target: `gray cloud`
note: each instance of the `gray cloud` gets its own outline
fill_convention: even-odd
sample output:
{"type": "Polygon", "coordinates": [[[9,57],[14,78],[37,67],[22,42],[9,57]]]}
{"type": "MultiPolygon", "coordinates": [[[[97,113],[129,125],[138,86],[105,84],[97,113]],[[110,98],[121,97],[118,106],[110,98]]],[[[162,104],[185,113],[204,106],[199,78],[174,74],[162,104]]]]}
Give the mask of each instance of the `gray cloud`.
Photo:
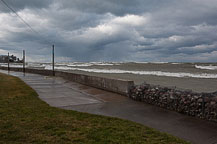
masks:
{"type": "Polygon", "coordinates": [[[24,24],[1,3],[0,4],[0,53],[10,51],[16,53],[20,53],[22,49],[27,49],[29,56],[29,60],[37,61],[41,60],[46,61],[50,60],[50,52],[51,44],[55,42],[57,59],[61,60],[88,61],[199,61],[203,62],[212,61],[217,61],[217,15],[216,11],[217,7],[217,1],[213,0],[185,0],[181,1],[175,0],[149,0],[145,1],[141,0],[137,0],[133,1],[129,0],[90,0],[86,1],[80,0],[74,0],[70,1],[66,0],[43,0],[38,1],[28,0],[11,0],[7,2],[17,10],[19,15],[23,17],[39,34],[31,32],[24,24]]]}
{"type": "MultiPolygon", "coordinates": [[[[46,8],[54,1],[50,0],[39,0],[41,1],[37,0],[5,0],[8,4],[9,6],[13,8],[17,11],[19,11],[26,8],[34,9],[34,8],[38,9],[37,8],[41,9],[42,8],[46,8]]],[[[6,8],[2,2],[0,2],[0,11],[3,12],[11,12],[7,7],[6,8]]]]}

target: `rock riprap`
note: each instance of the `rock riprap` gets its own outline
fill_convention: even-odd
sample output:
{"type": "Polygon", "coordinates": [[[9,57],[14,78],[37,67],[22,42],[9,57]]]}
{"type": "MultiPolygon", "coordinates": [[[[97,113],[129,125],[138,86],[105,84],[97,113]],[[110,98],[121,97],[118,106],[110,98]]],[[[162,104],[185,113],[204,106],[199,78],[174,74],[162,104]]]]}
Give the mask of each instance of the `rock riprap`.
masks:
{"type": "Polygon", "coordinates": [[[144,84],[132,87],[130,90],[129,97],[135,100],[144,102],[150,104],[151,104],[164,108],[175,111],[192,116],[193,116],[217,122],[217,92],[209,93],[198,93],[190,91],[184,90],[179,90],[175,88],[172,88],[157,86],[144,83],[144,84]]]}

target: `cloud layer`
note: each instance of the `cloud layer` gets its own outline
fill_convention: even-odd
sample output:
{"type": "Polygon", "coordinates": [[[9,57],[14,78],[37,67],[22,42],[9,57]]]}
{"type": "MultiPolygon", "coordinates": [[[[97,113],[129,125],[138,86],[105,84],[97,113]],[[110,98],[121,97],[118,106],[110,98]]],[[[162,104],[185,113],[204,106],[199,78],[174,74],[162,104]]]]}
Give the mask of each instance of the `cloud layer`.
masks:
{"type": "Polygon", "coordinates": [[[33,32],[20,21],[11,11],[6,8],[2,2],[0,4],[0,54],[4,54],[8,51],[20,56],[21,50],[26,49],[29,61],[50,61],[51,46],[54,42],[56,49],[57,61],[162,61],[195,62],[217,62],[217,0],[184,0],[180,1],[176,0],[149,0],[145,1],[141,0],[90,0],[86,1],[82,0],[42,0],[38,1],[32,0],[8,0],[7,3],[17,11],[19,15],[35,29],[37,33],[33,32]]]}

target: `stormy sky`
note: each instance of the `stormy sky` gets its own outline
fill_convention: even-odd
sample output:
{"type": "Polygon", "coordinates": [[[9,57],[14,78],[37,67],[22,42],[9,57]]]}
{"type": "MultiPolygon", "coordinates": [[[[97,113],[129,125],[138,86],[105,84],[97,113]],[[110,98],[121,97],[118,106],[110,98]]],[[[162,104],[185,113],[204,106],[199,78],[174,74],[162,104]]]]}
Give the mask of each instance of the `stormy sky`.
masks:
{"type": "Polygon", "coordinates": [[[36,31],[31,31],[19,18],[0,1],[0,55],[9,52],[16,55],[21,56],[22,50],[25,49],[27,54],[27,61],[46,62],[50,62],[51,48],[52,44],[55,44],[56,57],[56,61],[142,61],[148,61],[157,62],[161,61],[168,62],[217,62],[217,0],[4,0],[36,31]]]}

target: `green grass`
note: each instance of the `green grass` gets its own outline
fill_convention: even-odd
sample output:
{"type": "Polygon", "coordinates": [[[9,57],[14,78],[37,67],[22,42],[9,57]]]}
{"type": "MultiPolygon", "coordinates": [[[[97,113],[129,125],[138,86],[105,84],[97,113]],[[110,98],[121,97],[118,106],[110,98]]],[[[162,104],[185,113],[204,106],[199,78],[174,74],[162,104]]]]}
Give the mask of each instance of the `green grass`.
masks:
{"type": "Polygon", "coordinates": [[[154,144],[185,144],[186,142],[170,135],[163,133],[157,131],[139,124],[129,121],[120,119],[77,112],[76,111],[64,110],[52,107],[39,99],[37,93],[18,78],[2,74],[0,74],[0,143],[71,143],[98,143],[102,144],[111,143],[133,143],[137,144],[141,143],[154,144]]]}

